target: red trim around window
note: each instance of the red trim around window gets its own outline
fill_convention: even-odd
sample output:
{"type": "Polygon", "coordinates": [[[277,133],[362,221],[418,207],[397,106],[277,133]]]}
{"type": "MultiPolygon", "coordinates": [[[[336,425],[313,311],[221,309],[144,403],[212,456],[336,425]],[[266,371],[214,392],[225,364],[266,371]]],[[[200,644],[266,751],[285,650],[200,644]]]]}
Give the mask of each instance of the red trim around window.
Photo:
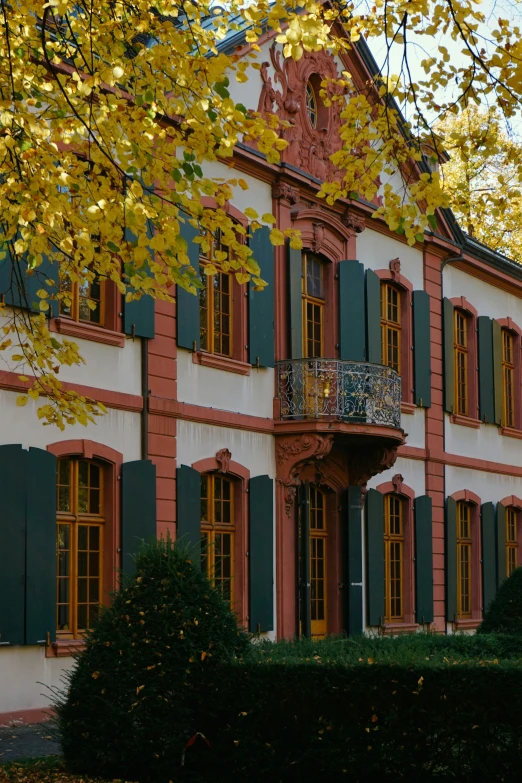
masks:
{"type": "Polygon", "coordinates": [[[246,627],[248,623],[248,573],[247,560],[248,538],[248,482],[250,478],[250,471],[239,463],[230,460],[226,474],[220,471],[221,465],[215,457],[196,461],[190,466],[201,474],[206,473],[219,473],[233,480],[234,488],[234,512],[235,530],[234,563],[234,605],[240,623],[246,627]]]}
{"type": "Polygon", "coordinates": [[[456,629],[471,629],[475,628],[480,624],[483,612],[482,599],[482,574],[481,551],[480,519],[481,499],[477,494],[469,490],[460,490],[449,496],[457,502],[462,501],[470,504],[471,508],[471,539],[472,575],[471,580],[472,590],[471,611],[472,617],[467,619],[456,620],[454,624],[456,629]]]}
{"type": "Polygon", "coordinates": [[[514,427],[509,427],[503,426],[499,429],[502,435],[518,438],[522,438],[522,407],[520,401],[520,397],[522,390],[522,357],[521,353],[522,345],[522,330],[510,317],[496,319],[497,323],[504,329],[511,333],[513,337],[514,388],[514,427]]]}
{"type": "Polygon", "coordinates": [[[466,416],[458,414],[453,414],[451,420],[454,423],[477,428],[480,426],[479,412],[478,383],[478,374],[477,369],[478,365],[477,324],[478,313],[475,307],[463,296],[461,297],[453,297],[450,300],[456,310],[461,310],[466,317],[467,325],[468,371],[468,412],[466,416]]]}
{"type": "Polygon", "coordinates": [[[415,598],[414,537],[414,505],[415,491],[409,486],[402,484],[399,493],[392,481],[387,481],[375,487],[383,496],[392,494],[402,499],[406,506],[406,511],[404,519],[403,574],[403,614],[404,618],[402,622],[387,623],[384,627],[384,633],[392,633],[404,630],[412,630],[418,627],[415,618],[415,598]]]}

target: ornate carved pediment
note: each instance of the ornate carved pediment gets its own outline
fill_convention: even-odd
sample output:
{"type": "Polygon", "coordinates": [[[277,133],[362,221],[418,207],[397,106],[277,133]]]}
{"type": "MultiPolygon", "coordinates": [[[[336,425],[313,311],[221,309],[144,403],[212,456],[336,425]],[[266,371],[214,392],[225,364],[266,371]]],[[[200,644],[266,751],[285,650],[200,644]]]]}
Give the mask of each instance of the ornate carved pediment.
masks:
{"type": "Polygon", "coordinates": [[[389,261],[389,268],[393,279],[396,280],[400,277],[401,267],[401,263],[399,258],[395,258],[389,261]]]}
{"type": "Polygon", "coordinates": [[[397,446],[393,446],[378,444],[358,444],[348,451],[348,463],[349,479],[350,485],[364,485],[374,476],[393,467],[397,458],[397,446]]]}
{"type": "Polygon", "coordinates": [[[288,201],[293,205],[299,202],[299,190],[284,182],[277,181],[272,188],[272,197],[275,199],[283,199],[288,201]]]}
{"type": "Polygon", "coordinates": [[[333,443],[333,435],[325,435],[307,434],[303,435],[282,436],[278,438],[276,448],[277,475],[278,479],[285,488],[285,509],[288,516],[290,516],[295,499],[296,489],[301,483],[299,475],[302,469],[307,466],[316,464],[330,453],[333,443]]]}
{"type": "MultiPolygon", "coordinates": [[[[330,53],[324,51],[307,53],[297,62],[282,57],[281,49],[275,42],[270,49],[271,63],[266,62],[262,64],[260,72],[263,83],[258,109],[259,113],[265,117],[270,114],[277,114],[280,119],[290,123],[289,127],[285,128],[281,135],[288,143],[288,147],[281,154],[282,160],[308,172],[319,180],[324,180],[333,176],[337,170],[330,160],[331,155],[343,146],[339,135],[341,106],[339,101],[333,101],[329,107],[324,106],[318,93],[318,88],[322,79],[332,79],[336,80],[340,78],[334,58],[330,53]],[[317,119],[314,128],[310,121],[306,106],[306,86],[313,77],[317,103],[317,119]],[[273,79],[269,72],[271,64],[274,70],[273,79]]],[[[344,92],[343,88],[331,83],[328,88],[331,94],[344,92]]]]}
{"type": "Polygon", "coordinates": [[[228,448],[224,448],[219,450],[216,454],[216,459],[219,465],[219,472],[224,473],[228,473],[230,466],[230,462],[232,455],[228,448]]]}

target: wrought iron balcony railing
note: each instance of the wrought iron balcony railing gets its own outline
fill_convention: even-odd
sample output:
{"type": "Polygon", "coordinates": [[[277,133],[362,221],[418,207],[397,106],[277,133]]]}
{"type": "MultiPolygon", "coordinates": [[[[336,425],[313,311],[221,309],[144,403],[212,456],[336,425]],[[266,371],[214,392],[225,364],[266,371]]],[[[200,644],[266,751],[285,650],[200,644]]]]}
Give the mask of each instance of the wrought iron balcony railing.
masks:
{"type": "Polygon", "coordinates": [[[281,402],[281,419],[320,418],[328,417],[348,422],[374,424],[400,428],[401,402],[401,380],[397,372],[390,368],[375,364],[331,359],[316,358],[310,359],[291,360],[277,363],[277,380],[278,396],[281,402]]]}

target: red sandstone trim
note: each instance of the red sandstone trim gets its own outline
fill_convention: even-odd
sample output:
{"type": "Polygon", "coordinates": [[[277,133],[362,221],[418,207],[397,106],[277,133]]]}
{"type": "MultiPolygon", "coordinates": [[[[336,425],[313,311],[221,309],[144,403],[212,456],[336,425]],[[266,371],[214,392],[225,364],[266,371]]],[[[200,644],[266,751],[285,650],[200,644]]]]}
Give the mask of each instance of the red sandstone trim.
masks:
{"type": "Polygon", "coordinates": [[[507,329],[513,332],[519,336],[522,336],[522,329],[513,321],[511,317],[507,316],[509,317],[496,319],[497,323],[502,327],[507,329]]]}
{"type": "Polygon", "coordinates": [[[250,376],[252,365],[246,362],[240,361],[227,356],[209,353],[202,351],[192,352],[192,360],[194,364],[213,368],[231,372],[245,376],[250,376]]]}
{"type": "MultiPolygon", "coordinates": [[[[201,473],[214,472],[225,473],[221,469],[221,463],[214,457],[212,458],[205,458],[192,463],[191,467],[201,473]]],[[[242,465],[232,460],[230,460],[226,475],[230,474],[244,480],[250,480],[250,471],[242,465]]]]}
{"type": "Polygon", "coordinates": [[[480,429],[481,424],[480,420],[454,413],[450,415],[450,421],[454,424],[471,428],[476,429],[480,429]]]}
{"type": "Polygon", "coordinates": [[[413,286],[411,282],[404,276],[400,273],[394,273],[389,269],[381,269],[379,270],[374,270],[376,275],[378,276],[380,280],[393,283],[409,291],[410,293],[413,292],[413,286]]]}
{"type": "Polygon", "coordinates": [[[272,419],[258,417],[195,405],[157,397],[149,397],[149,412],[180,419],[251,431],[272,434],[274,430],[274,423],[272,419]]]}
{"type": "Polygon", "coordinates": [[[463,296],[459,297],[452,297],[450,300],[454,307],[462,310],[476,319],[478,316],[478,312],[476,308],[463,296]]]}
{"type": "Polygon", "coordinates": [[[385,624],[381,627],[381,631],[382,635],[397,635],[402,633],[413,632],[417,631],[419,629],[420,625],[414,622],[406,622],[402,623],[385,624]]]}
{"type": "Polygon", "coordinates": [[[522,501],[519,497],[514,495],[506,496],[506,497],[499,501],[500,504],[506,507],[513,507],[522,510],[522,501]]]}
{"type": "MultiPolygon", "coordinates": [[[[106,407],[121,410],[125,410],[133,412],[141,412],[143,405],[143,399],[141,396],[80,385],[68,382],[62,382],[63,388],[69,391],[74,391],[81,395],[103,403],[106,407]]],[[[31,381],[27,382],[20,380],[18,374],[6,371],[5,373],[0,373],[0,388],[9,391],[24,393],[31,387],[31,381]]]]}
{"type": "Polygon", "coordinates": [[[123,454],[105,445],[90,440],[80,439],[55,442],[47,446],[47,450],[59,458],[67,456],[80,456],[86,459],[100,459],[115,464],[120,468],[123,461],[123,454]]]}
{"type": "Polygon", "coordinates": [[[114,346],[124,348],[126,338],[124,334],[98,326],[62,317],[51,319],[50,326],[50,330],[65,335],[114,346]]]}
{"type": "Polygon", "coordinates": [[[401,404],[401,413],[407,415],[413,415],[417,409],[418,409],[416,404],[414,403],[402,401],[401,404]]]}
{"type": "Polygon", "coordinates": [[[51,643],[51,645],[45,649],[45,658],[53,658],[72,657],[85,649],[86,645],[86,642],[82,640],[71,640],[59,639],[55,642],[51,643]]]}
{"type": "Polygon", "coordinates": [[[513,438],[518,439],[522,439],[522,430],[505,427],[499,427],[499,434],[504,436],[513,438]]]}
{"type": "Polygon", "coordinates": [[[377,491],[384,495],[387,494],[394,494],[399,496],[403,496],[409,500],[413,501],[415,497],[415,491],[410,487],[405,484],[400,484],[400,491],[396,488],[394,483],[392,481],[388,481],[381,484],[376,487],[377,491]]]}
{"type": "Polygon", "coordinates": [[[32,709],[0,713],[0,727],[6,727],[23,724],[24,725],[28,725],[47,722],[53,718],[55,712],[50,708],[34,708],[32,709]]]}
{"type": "Polygon", "coordinates": [[[473,504],[476,506],[480,507],[481,501],[480,497],[471,491],[469,490],[461,490],[452,494],[450,497],[457,502],[462,501],[473,504]]]}

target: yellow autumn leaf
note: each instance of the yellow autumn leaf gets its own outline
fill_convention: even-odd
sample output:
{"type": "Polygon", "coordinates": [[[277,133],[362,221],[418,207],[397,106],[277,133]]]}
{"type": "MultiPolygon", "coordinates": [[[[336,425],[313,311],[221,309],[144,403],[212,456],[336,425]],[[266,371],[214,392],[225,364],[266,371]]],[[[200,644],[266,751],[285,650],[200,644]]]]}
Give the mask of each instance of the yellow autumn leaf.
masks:
{"type": "Polygon", "coordinates": [[[27,403],[29,398],[25,395],[19,395],[16,399],[16,405],[19,407],[24,407],[27,403]]]}

